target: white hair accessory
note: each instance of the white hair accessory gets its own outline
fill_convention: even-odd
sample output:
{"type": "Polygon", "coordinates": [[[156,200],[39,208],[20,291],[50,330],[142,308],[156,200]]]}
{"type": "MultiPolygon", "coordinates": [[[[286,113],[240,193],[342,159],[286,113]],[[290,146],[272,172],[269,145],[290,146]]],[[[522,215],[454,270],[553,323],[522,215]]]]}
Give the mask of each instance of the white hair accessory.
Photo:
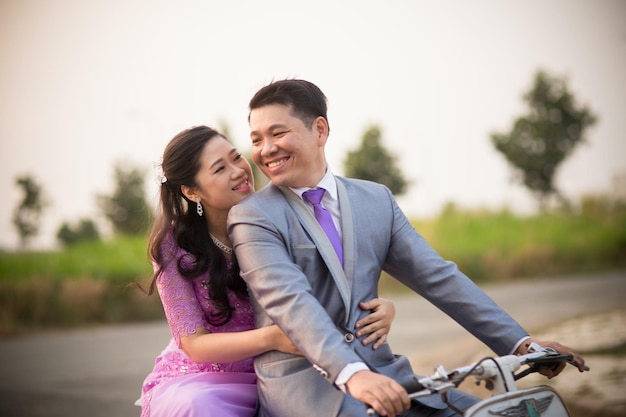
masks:
{"type": "Polygon", "coordinates": [[[162,158],[160,162],[156,162],[153,164],[155,171],[155,182],[159,185],[163,184],[167,182],[167,178],[164,173],[163,171],[162,164],[162,158]]]}

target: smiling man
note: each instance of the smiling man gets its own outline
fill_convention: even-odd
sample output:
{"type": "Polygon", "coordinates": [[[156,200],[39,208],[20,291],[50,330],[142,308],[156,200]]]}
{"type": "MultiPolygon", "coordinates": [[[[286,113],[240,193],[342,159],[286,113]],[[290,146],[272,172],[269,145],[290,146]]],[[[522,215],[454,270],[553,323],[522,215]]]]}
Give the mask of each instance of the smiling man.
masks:
{"type": "MultiPolygon", "coordinates": [[[[254,300],[256,327],[278,324],[305,357],[274,351],[255,357],[255,368],[259,381],[260,415],[276,417],[337,416],[365,416],[367,402],[381,415],[434,416],[456,416],[455,411],[435,396],[412,403],[399,383],[415,377],[407,357],[394,355],[388,343],[376,349],[363,344],[355,323],[366,313],[359,308],[360,302],[376,297],[380,275],[384,271],[430,301],[499,354],[522,353],[531,339],[525,331],[452,263],[441,258],[413,228],[388,189],[380,184],[335,176],[328,167],[324,150],[329,134],[326,98],[318,87],[308,81],[291,79],[271,83],[257,92],[250,102],[249,120],[253,161],[271,179],[271,184],[230,209],[229,231],[242,273],[254,300]],[[338,236],[338,247],[332,243],[338,236]]],[[[468,408],[477,399],[457,391],[451,391],[449,401],[462,410],[468,408]]],[[[574,353],[580,371],[585,360],[557,342],[538,342],[562,352],[574,353]]],[[[557,368],[547,376],[553,376],[562,370],[557,368]]]]}

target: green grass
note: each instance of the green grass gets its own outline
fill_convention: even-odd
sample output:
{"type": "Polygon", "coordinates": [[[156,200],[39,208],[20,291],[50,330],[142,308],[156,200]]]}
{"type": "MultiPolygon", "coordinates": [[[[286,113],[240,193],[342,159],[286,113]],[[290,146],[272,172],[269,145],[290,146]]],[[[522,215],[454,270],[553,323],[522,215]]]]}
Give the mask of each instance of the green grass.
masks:
{"type": "MultiPolygon", "coordinates": [[[[626,210],[622,207],[617,209],[570,214],[561,212],[554,212],[525,217],[516,216],[507,210],[495,212],[446,210],[433,221],[414,221],[412,226],[446,259],[455,262],[464,273],[478,283],[503,282],[519,279],[567,274],[626,267],[626,210]]],[[[381,292],[393,293],[407,291],[405,287],[383,275],[381,292]]]]}
{"type": "MultiPolygon", "coordinates": [[[[103,242],[84,243],[61,251],[0,253],[0,335],[43,328],[163,318],[163,314],[158,295],[148,297],[131,283],[139,282],[145,285],[151,280],[152,269],[146,254],[147,236],[118,238],[103,242]]],[[[434,220],[414,220],[413,225],[444,258],[454,261],[469,277],[479,283],[504,281],[541,276],[551,276],[626,267],[626,211],[625,207],[595,210],[587,210],[577,215],[555,212],[528,217],[516,216],[505,210],[499,212],[446,210],[434,220]]],[[[407,291],[405,287],[384,275],[380,285],[382,294],[407,291]]]]}
{"type": "Polygon", "coordinates": [[[0,253],[0,282],[13,282],[27,279],[38,278],[55,281],[61,280],[89,278],[116,283],[127,283],[133,280],[140,280],[152,274],[152,268],[148,260],[146,252],[147,236],[138,237],[123,237],[101,242],[89,242],[76,245],[61,251],[35,252],[0,253]]]}
{"type": "Polygon", "coordinates": [[[432,246],[445,258],[455,261],[475,281],[502,281],[523,277],[564,273],[586,270],[602,269],[609,267],[623,266],[626,261],[626,216],[622,213],[603,217],[576,215],[557,212],[528,217],[518,217],[506,211],[494,212],[445,212],[426,229],[432,246]]]}
{"type": "Polygon", "coordinates": [[[146,256],[146,236],[118,238],[104,242],[92,242],[80,244],[61,251],[0,253],[0,335],[32,331],[37,329],[79,326],[90,324],[136,321],[163,318],[163,313],[159,298],[155,295],[149,297],[132,284],[137,282],[146,287],[151,278],[152,268],[146,256]]]}

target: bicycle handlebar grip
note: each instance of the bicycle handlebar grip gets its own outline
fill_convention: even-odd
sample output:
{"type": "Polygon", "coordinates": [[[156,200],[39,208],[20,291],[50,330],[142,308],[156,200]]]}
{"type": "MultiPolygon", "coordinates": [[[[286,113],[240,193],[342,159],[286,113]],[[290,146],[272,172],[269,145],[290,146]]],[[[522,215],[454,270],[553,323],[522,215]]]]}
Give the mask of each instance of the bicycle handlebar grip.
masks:
{"type": "Polygon", "coordinates": [[[534,363],[540,367],[545,367],[550,368],[558,366],[562,362],[567,362],[571,363],[573,359],[573,355],[569,354],[563,354],[561,355],[555,355],[547,356],[533,360],[534,363]]]}
{"type": "MultiPolygon", "coordinates": [[[[400,383],[400,384],[406,391],[409,395],[428,388],[420,383],[416,377],[413,377],[411,380],[400,383]]],[[[366,415],[372,417],[377,415],[375,411],[372,407],[368,405],[366,415]]]]}
{"type": "Polygon", "coordinates": [[[417,392],[426,389],[426,387],[420,383],[416,377],[414,377],[410,380],[404,382],[400,384],[409,394],[417,392]]]}

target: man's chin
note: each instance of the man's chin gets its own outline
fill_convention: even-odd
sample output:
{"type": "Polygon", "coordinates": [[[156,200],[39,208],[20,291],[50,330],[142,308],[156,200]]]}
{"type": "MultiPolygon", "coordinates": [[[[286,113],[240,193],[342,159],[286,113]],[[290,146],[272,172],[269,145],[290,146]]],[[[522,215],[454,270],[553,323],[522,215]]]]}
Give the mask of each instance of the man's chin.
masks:
{"type": "Polygon", "coordinates": [[[263,172],[263,173],[273,184],[278,185],[283,185],[284,179],[279,175],[271,175],[271,174],[267,172],[263,172]]]}
{"type": "Polygon", "coordinates": [[[293,188],[293,185],[281,178],[270,178],[270,180],[274,185],[279,186],[293,188]]]}

